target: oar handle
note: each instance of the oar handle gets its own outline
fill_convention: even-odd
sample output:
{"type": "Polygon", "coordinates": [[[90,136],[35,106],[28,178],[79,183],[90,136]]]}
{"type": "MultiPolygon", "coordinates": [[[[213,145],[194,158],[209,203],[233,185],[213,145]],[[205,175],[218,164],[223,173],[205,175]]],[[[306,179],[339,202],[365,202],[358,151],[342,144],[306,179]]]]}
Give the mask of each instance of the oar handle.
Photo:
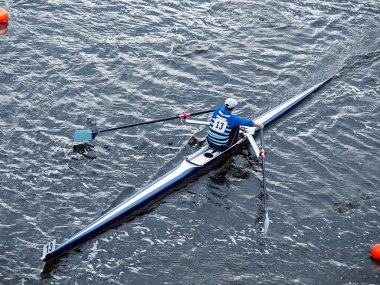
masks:
{"type": "Polygon", "coordinates": [[[151,124],[155,123],[160,122],[178,119],[184,119],[188,118],[192,116],[203,114],[210,113],[214,111],[214,109],[210,109],[210,110],[201,111],[199,112],[189,113],[185,113],[172,117],[160,119],[144,122],[128,125],[116,127],[108,129],[101,130],[98,132],[106,132],[111,131],[128,128],[144,125],[151,124]]]}
{"type": "Polygon", "coordinates": [[[185,113],[178,115],[177,119],[178,118],[185,119],[190,117],[192,116],[204,114],[208,113],[212,113],[214,110],[215,109],[212,109],[203,111],[191,113],[185,113]]]}

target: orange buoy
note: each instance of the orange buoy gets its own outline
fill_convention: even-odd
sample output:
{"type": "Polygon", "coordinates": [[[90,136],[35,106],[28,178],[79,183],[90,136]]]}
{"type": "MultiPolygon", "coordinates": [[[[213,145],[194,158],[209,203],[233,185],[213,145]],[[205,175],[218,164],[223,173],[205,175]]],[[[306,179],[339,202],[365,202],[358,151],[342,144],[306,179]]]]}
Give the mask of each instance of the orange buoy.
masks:
{"type": "Polygon", "coordinates": [[[7,23],[8,21],[9,16],[7,11],[5,9],[1,8],[0,9],[0,23],[7,23]]]}
{"type": "Polygon", "coordinates": [[[371,254],[372,258],[376,259],[380,259],[380,244],[376,244],[372,247],[371,252],[371,254]]]}

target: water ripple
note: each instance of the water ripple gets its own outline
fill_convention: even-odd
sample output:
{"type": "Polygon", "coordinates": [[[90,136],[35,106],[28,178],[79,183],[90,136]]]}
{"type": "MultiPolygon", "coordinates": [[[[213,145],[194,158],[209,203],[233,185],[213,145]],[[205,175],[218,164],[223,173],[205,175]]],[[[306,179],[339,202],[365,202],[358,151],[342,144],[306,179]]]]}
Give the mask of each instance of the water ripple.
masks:
{"type": "Polygon", "coordinates": [[[0,229],[1,235],[0,284],[64,284],[68,283],[159,284],[195,283],[216,284],[236,283],[241,284],[336,284],[375,284],[380,276],[368,258],[370,246],[379,241],[378,150],[380,146],[379,127],[379,40],[373,36],[379,34],[379,4],[375,1],[326,2],[287,0],[280,3],[273,1],[187,1],[171,2],[138,0],[128,1],[5,1],[5,7],[11,13],[8,33],[0,36],[0,187],[0,229]],[[263,202],[261,167],[246,145],[230,159],[166,198],[147,214],[136,218],[91,240],[53,266],[43,270],[39,259],[41,245],[56,236],[59,243],[160,175],[205,144],[206,131],[201,127],[172,122],[101,134],[91,144],[72,146],[73,129],[106,128],[170,116],[187,111],[203,110],[222,103],[225,97],[234,96],[239,102],[239,114],[252,117],[265,111],[316,83],[334,75],[332,80],[293,111],[266,129],[270,230],[266,237],[261,232],[263,202]]]}

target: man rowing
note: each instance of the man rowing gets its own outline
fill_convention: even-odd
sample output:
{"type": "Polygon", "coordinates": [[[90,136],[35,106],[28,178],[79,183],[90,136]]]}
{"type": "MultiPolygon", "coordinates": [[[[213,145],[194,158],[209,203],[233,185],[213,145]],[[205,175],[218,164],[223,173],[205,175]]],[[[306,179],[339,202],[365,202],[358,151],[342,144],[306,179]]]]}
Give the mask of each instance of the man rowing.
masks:
{"type": "Polygon", "coordinates": [[[231,145],[238,140],[240,126],[255,127],[264,128],[264,124],[245,119],[240,117],[232,114],[233,111],[237,105],[237,101],[233,98],[229,98],[225,100],[225,105],[216,108],[213,113],[210,123],[207,139],[209,146],[215,150],[222,151],[226,149],[231,145]]]}

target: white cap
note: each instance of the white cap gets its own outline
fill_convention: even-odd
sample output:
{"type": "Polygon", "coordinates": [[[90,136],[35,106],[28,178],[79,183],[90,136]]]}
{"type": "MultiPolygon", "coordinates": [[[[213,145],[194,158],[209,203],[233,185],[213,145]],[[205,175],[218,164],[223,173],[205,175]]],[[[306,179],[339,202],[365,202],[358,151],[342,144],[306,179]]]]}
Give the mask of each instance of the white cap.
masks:
{"type": "Polygon", "coordinates": [[[237,105],[237,101],[233,98],[228,98],[227,100],[226,98],[225,105],[228,109],[232,109],[236,107],[237,105]]]}

